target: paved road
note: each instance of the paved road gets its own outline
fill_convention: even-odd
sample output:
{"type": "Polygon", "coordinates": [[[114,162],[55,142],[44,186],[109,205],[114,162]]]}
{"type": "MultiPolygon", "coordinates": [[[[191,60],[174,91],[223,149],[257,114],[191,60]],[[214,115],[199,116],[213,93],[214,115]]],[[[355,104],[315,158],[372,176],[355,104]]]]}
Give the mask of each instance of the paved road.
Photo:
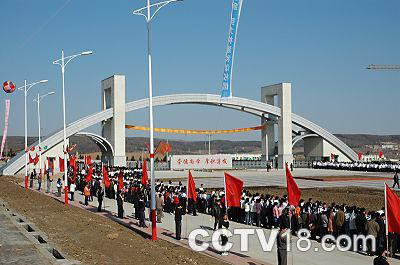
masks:
{"type": "MultiPolygon", "coordinates": [[[[296,179],[296,181],[300,188],[329,187],[362,186],[360,187],[376,188],[383,189],[385,182],[391,183],[392,181],[384,180],[384,178],[391,178],[393,174],[381,173],[355,172],[348,171],[334,170],[304,169],[295,169],[293,173],[294,177],[333,176],[342,177],[359,176],[383,178],[381,179],[383,180],[364,180],[342,181],[320,181],[296,179]]],[[[282,170],[266,172],[265,170],[239,170],[235,171],[227,171],[231,174],[243,180],[245,186],[249,187],[254,186],[286,186],[285,170],[282,170]]],[[[202,184],[206,187],[214,188],[223,187],[223,171],[203,172],[193,171],[192,173],[196,181],[196,185],[202,184]]],[[[188,175],[187,171],[155,171],[155,177],[160,180],[172,178],[175,179],[181,179],[184,184],[188,175]]]]}
{"type": "MultiPolygon", "coordinates": [[[[304,265],[334,265],[341,264],[345,265],[362,264],[372,264],[373,258],[371,257],[349,251],[345,252],[340,252],[337,250],[330,252],[323,252],[321,246],[318,242],[312,241],[311,250],[307,252],[301,252],[295,248],[289,255],[289,264],[291,264],[292,255],[294,260],[293,264],[304,265]],[[314,251],[317,247],[318,251],[314,251]]],[[[276,251],[275,245],[271,252],[264,252],[255,235],[250,235],[249,240],[250,244],[249,251],[243,252],[240,249],[240,236],[235,236],[229,240],[233,243],[233,247],[230,251],[230,255],[235,255],[243,257],[250,257],[259,260],[264,263],[277,264],[276,251]]],[[[211,234],[214,221],[207,215],[200,214],[197,216],[186,215],[183,220],[182,227],[182,234],[185,239],[190,232],[191,231],[198,228],[204,228],[211,234]]],[[[174,216],[166,213],[162,224],[158,224],[160,227],[173,232],[175,231],[174,216]]],[[[116,214],[117,210],[116,201],[114,200],[106,199],[105,205],[107,210],[116,214]]],[[[252,228],[249,226],[232,222],[231,221],[229,229],[232,231],[237,228],[252,228]]],[[[125,203],[124,208],[126,214],[132,216],[134,209],[132,204],[125,203]]],[[[265,234],[267,239],[272,230],[262,229],[265,234]]],[[[400,264],[400,260],[390,259],[390,264],[400,264]]],[[[79,194],[76,194],[77,198],[83,202],[83,196],[79,194]]],[[[97,207],[97,201],[95,197],[95,201],[90,203],[90,204],[97,207]]],[[[206,243],[210,241],[210,236],[203,239],[206,243]]],[[[293,238],[293,246],[295,246],[298,238],[293,238]]],[[[148,216],[148,212],[146,212],[146,216],[148,216]]]]}
{"type": "Polygon", "coordinates": [[[16,226],[0,208],[0,264],[11,264],[15,265],[19,264],[40,265],[49,265],[51,264],[46,257],[43,256],[35,246],[16,226]]]}

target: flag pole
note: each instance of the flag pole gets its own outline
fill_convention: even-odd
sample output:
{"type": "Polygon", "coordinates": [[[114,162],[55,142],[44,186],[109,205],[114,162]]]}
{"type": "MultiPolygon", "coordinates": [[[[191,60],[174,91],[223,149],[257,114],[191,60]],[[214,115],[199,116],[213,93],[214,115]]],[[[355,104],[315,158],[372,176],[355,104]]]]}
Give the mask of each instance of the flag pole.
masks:
{"type": "Polygon", "coordinates": [[[224,190],[225,188],[224,192],[225,202],[226,215],[228,220],[229,220],[228,211],[227,195],[226,182],[226,176],[224,171],[224,190]]]}
{"type": "Polygon", "coordinates": [[[384,188],[385,186],[384,190],[385,204],[385,211],[386,221],[385,225],[386,235],[386,246],[387,250],[386,253],[386,257],[388,257],[389,248],[389,244],[388,229],[388,219],[387,202],[387,185],[385,181],[384,188]]]}
{"type": "Polygon", "coordinates": [[[103,169],[104,165],[102,161],[101,164],[101,173],[103,176],[102,180],[103,188],[103,204],[104,210],[106,209],[105,205],[106,195],[106,190],[105,181],[103,169]]]}
{"type": "Polygon", "coordinates": [[[288,215],[289,219],[289,240],[290,248],[292,265],[294,264],[293,254],[292,247],[292,215],[290,213],[291,209],[290,208],[290,204],[289,207],[289,213],[288,211],[289,217],[288,215]]]}
{"type": "Polygon", "coordinates": [[[227,194],[226,189],[226,176],[224,171],[224,193],[225,201],[226,213],[227,215],[227,199],[226,192],[227,194]]]}
{"type": "MultiPolygon", "coordinates": [[[[187,221],[188,217],[188,210],[186,206],[185,212],[186,210],[185,214],[186,218],[185,219],[186,225],[185,223],[186,229],[185,237],[188,238],[188,219],[187,221]]],[[[189,189],[189,181],[190,169],[189,171],[187,181],[186,191],[187,207],[189,204],[189,197],[188,199],[189,193],[188,194],[189,189]]]]}

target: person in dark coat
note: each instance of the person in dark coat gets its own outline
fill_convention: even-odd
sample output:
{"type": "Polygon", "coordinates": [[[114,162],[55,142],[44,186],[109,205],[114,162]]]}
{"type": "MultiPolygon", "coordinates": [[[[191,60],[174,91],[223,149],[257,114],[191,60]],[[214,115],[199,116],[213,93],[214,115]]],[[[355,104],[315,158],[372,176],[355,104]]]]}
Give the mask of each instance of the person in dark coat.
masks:
{"type": "MultiPolygon", "coordinates": [[[[377,246],[378,248],[383,247],[385,248],[386,244],[386,229],[384,221],[385,217],[385,213],[379,214],[378,212],[377,216],[376,221],[380,227],[377,238],[377,246]]],[[[380,253],[376,254],[379,255],[379,254],[380,253]]]]}
{"type": "Polygon", "coordinates": [[[30,182],[29,187],[32,188],[33,188],[34,182],[34,178],[35,178],[33,170],[30,175],[30,182]]]}
{"type": "Polygon", "coordinates": [[[145,202],[143,196],[141,196],[138,201],[138,208],[137,206],[138,211],[139,221],[139,226],[147,228],[145,221],[145,202]]]}
{"type": "Polygon", "coordinates": [[[176,240],[181,240],[181,232],[182,222],[183,208],[181,204],[179,204],[175,209],[175,218],[176,236],[176,240]]]}
{"type": "Polygon", "coordinates": [[[98,212],[101,212],[102,210],[102,206],[104,194],[104,192],[101,186],[98,189],[97,193],[98,203],[98,212]]]}
{"type": "Polygon", "coordinates": [[[286,223],[282,223],[280,229],[280,230],[277,236],[277,242],[276,240],[277,245],[277,249],[278,265],[287,265],[287,237],[285,234],[287,230],[287,226],[286,223]]]}
{"type": "Polygon", "coordinates": [[[359,213],[356,217],[355,223],[358,234],[366,235],[366,225],[367,223],[366,212],[364,208],[362,208],[359,213]]]}
{"type": "MultiPolygon", "coordinates": [[[[222,228],[228,229],[229,227],[229,220],[227,215],[225,214],[223,218],[219,221],[218,225],[218,229],[224,229],[222,228]]],[[[221,246],[226,246],[228,242],[228,238],[225,234],[221,234],[220,238],[221,242],[221,246]]],[[[225,251],[220,254],[223,256],[227,256],[229,252],[225,251]]]]}
{"type": "Polygon", "coordinates": [[[118,192],[117,194],[117,198],[118,214],[118,218],[123,218],[123,211],[124,213],[123,206],[123,202],[124,202],[123,198],[123,194],[120,192],[118,192]]]}
{"type": "Polygon", "coordinates": [[[386,251],[385,248],[378,248],[377,251],[378,257],[375,258],[373,262],[373,265],[389,265],[389,264],[385,256],[386,251]]]}
{"type": "Polygon", "coordinates": [[[223,218],[225,215],[225,211],[224,213],[223,207],[220,200],[218,200],[214,206],[212,210],[212,215],[214,218],[214,231],[215,231],[219,223],[223,218]]]}
{"type": "Polygon", "coordinates": [[[399,179],[399,177],[397,171],[396,171],[393,178],[394,183],[393,184],[392,188],[396,188],[395,187],[396,184],[398,188],[400,188],[399,179]]]}

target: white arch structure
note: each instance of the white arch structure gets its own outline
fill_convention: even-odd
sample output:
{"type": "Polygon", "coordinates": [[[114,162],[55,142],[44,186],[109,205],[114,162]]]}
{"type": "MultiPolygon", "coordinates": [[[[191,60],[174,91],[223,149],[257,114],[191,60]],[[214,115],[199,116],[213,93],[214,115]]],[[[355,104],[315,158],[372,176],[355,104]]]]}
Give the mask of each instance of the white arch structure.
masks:
{"type": "Polygon", "coordinates": [[[100,136],[93,133],[85,132],[80,132],[75,134],[78,136],[84,136],[89,138],[94,143],[99,147],[102,153],[103,154],[109,157],[113,156],[114,155],[114,151],[113,147],[109,141],[103,137],[100,136]]]}
{"type": "MultiPolygon", "coordinates": [[[[160,106],[176,104],[193,104],[210,105],[233,109],[261,117],[268,114],[273,116],[280,117],[281,113],[281,108],[269,104],[239,97],[221,98],[220,95],[210,94],[175,94],[155,97],[154,96],[153,101],[154,106],[160,106]]],[[[352,161],[356,161],[358,158],[356,153],[347,145],[332,134],[316,124],[296,114],[292,113],[292,123],[305,129],[311,133],[320,136],[344,154],[348,158],[352,161]]],[[[84,130],[89,127],[107,120],[113,118],[113,109],[110,108],[91,115],[90,115],[71,123],[67,127],[67,137],[70,137],[84,130]]],[[[23,169],[25,160],[24,156],[24,152],[20,152],[1,169],[2,175],[14,175],[23,169]]],[[[42,145],[46,146],[50,149],[63,141],[63,131],[59,130],[54,133],[46,137],[42,141],[42,145]]],[[[148,98],[125,103],[125,112],[130,112],[148,107],[149,102],[148,98]]]]}

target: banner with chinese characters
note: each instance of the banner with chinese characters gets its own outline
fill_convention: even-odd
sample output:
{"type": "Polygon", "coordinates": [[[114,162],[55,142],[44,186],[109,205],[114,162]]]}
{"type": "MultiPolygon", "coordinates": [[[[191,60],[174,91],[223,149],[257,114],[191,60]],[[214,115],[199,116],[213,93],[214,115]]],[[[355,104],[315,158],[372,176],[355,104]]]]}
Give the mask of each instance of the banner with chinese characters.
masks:
{"type": "Polygon", "coordinates": [[[226,154],[219,154],[215,155],[176,155],[172,156],[171,161],[171,170],[196,169],[232,169],[232,155],[226,154]]]}
{"type": "Polygon", "coordinates": [[[243,0],[232,0],[232,8],[230,26],[229,31],[227,51],[226,49],[225,63],[223,77],[222,90],[221,97],[232,97],[232,75],[235,49],[236,39],[242,6],[243,0]]]}

